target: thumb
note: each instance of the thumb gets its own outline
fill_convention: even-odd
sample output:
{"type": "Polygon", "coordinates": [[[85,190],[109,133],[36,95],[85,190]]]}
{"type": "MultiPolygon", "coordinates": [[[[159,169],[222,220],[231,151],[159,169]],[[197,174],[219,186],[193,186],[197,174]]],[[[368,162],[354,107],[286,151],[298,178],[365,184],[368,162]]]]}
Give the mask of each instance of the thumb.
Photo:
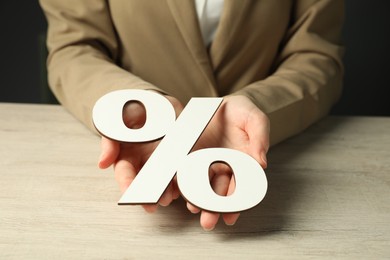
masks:
{"type": "Polygon", "coordinates": [[[248,151],[250,155],[256,159],[264,169],[267,167],[267,157],[266,157],[269,147],[270,124],[267,116],[259,110],[255,114],[251,116],[250,120],[248,120],[247,125],[247,133],[249,137],[250,146],[248,151]]]}

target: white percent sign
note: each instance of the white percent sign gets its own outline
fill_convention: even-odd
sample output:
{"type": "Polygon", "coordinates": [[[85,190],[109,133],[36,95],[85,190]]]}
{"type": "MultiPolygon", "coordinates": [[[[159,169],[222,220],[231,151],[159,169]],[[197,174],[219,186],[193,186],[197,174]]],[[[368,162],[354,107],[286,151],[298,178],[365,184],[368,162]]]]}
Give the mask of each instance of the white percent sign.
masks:
{"type": "Polygon", "coordinates": [[[93,110],[93,120],[96,128],[103,136],[122,142],[146,142],[162,138],[161,141],[118,202],[119,205],[143,204],[156,204],[176,173],[178,187],[184,198],[194,205],[202,209],[214,212],[226,213],[239,212],[252,208],[262,201],[266,193],[267,187],[267,179],[261,166],[254,158],[240,151],[226,148],[208,148],[190,152],[222,102],[223,98],[192,98],[181,113],[177,119],[171,103],[162,95],[152,91],[142,90],[117,90],[109,93],[100,98],[96,103],[93,110]],[[235,180],[235,188],[233,194],[226,196],[217,195],[211,187],[208,173],[210,165],[215,162],[224,162],[230,166],[233,171],[235,180]],[[146,121],[143,127],[136,129],[129,129],[122,120],[123,109],[126,103],[131,101],[141,102],[146,110],[146,121]]]}

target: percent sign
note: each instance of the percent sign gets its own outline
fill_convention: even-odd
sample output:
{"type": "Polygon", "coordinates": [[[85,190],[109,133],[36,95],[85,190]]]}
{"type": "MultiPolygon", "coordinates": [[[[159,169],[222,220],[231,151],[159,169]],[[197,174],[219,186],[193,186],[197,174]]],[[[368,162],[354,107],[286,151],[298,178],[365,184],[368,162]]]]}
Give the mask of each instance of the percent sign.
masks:
{"type": "Polygon", "coordinates": [[[93,109],[93,119],[96,129],[103,135],[111,139],[123,142],[147,142],[162,138],[159,144],[120,199],[118,205],[147,204],[156,204],[176,173],[178,187],[183,197],[193,205],[208,211],[224,213],[240,212],[254,207],[264,198],[267,188],[267,179],[261,166],[254,158],[240,151],[226,148],[208,148],[190,152],[222,102],[223,98],[192,98],[188,103],[177,119],[172,104],[162,95],[152,91],[140,90],[118,90],[106,94],[97,101],[93,109]],[[222,196],[215,193],[210,184],[209,175],[209,167],[215,162],[223,162],[229,165],[233,171],[235,182],[235,188],[233,194],[226,196],[222,196]],[[127,128],[123,120],[123,107],[130,101],[141,102],[146,110],[146,120],[144,125],[138,129],[127,128]]]}

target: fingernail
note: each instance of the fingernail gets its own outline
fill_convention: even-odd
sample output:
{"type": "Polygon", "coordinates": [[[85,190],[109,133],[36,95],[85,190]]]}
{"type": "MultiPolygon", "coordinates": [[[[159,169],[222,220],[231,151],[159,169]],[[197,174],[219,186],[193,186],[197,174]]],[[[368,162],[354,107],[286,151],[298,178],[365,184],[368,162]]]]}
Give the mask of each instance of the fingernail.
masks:
{"type": "Polygon", "coordinates": [[[268,167],[267,166],[267,159],[265,154],[263,153],[261,156],[261,158],[264,164],[264,168],[268,167]]]}
{"type": "Polygon", "coordinates": [[[224,223],[228,226],[232,226],[235,225],[236,221],[229,223],[224,223]]]}
{"type": "Polygon", "coordinates": [[[214,230],[215,226],[213,226],[209,228],[203,227],[204,230],[208,232],[214,230]]]}
{"type": "Polygon", "coordinates": [[[191,209],[193,210],[188,210],[193,214],[198,214],[200,210],[196,209],[191,209]]]}
{"type": "Polygon", "coordinates": [[[163,207],[166,207],[170,205],[170,202],[159,202],[158,204],[163,207]]]}

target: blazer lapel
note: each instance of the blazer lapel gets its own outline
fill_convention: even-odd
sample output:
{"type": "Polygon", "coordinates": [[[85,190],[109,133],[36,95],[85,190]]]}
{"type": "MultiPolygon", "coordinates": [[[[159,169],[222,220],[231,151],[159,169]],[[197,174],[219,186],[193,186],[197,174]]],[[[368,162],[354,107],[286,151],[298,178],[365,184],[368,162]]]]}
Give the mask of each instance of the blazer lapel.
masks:
{"type": "Polygon", "coordinates": [[[213,69],[216,71],[222,62],[224,57],[234,41],[237,32],[243,28],[240,26],[246,16],[246,12],[250,9],[250,4],[252,0],[225,0],[222,14],[220,20],[219,25],[217,29],[215,37],[210,48],[210,57],[213,69]]]}
{"type": "Polygon", "coordinates": [[[167,2],[173,17],[184,40],[187,46],[198,66],[204,75],[210,83],[210,87],[212,87],[214,93],[216,94],[215,87],[215,80],[207,51],[204,45],[202,37],[200,30],[196,9],[194,4],[194,0],[167,0],[167,2]]]}

